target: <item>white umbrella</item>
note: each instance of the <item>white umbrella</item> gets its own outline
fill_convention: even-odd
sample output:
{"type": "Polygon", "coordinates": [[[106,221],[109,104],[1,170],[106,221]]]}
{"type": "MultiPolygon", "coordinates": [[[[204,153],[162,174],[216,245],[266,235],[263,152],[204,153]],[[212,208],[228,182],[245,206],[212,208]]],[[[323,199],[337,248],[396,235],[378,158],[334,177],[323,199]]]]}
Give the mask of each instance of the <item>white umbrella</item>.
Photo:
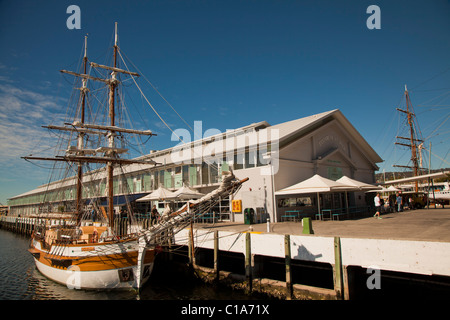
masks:
{"type": "Polygon", "coordinates": [[[275,192],[276,195],[288,195],[292,194],[313,193],[338,191],[344,191],[357,190],[358,188],[354,186],[347,184],[342,183],[328,179],[317,174],[312,177],[299,183],[293,185],[275,192]]]}
{"type": "MultiPolygon", "coordinates": [[[[342,191],[344,192],[349,191],[358,190],[358,188],[354,186],[342,183],[328,179],[317,174],[312,177],[299,183],[275,192],[275,195],[289,195],[296,194],[313,193],[317,193],[318,212],[320,215],[320,204],[319,193],[330,192],[338,192],[342,191]]],[[[348,207],[347,196],[345,196],[346,202],[346,207],[348,207]]]]}
{"type": "Polygon", "coordinates": [[[179,199],[186,199],[184,200],[191,199],[196,199],[201,198],[204,194],[201,193],[196,190],[190,188],[186,186],[183,186],[183,187],[174,192],[175,197],[179,199]]]}
{"type": "Polygon", "coordinates": [[[137,200],[135,200],[139,202],[146,201],[159,200],[168,199],[172,199],[176,198],[176,197],[175,193],[170,191],[167,189],[163,187],[159,187],[159,188],[155,190],[151,193],[137,200]]]}
{"type": "Polygon", "coordinates": [[[374,189],[366,191],[366,193],[377,192],[384,193],[382,192],[387,192],[391,191],[387,188],[383,187],[380,185],[376,188],[380,188],[378,189],[374,189]]]}
{"type": "Polygon", "coordinates": [[[383,187],[377,187],[373,185],[359,181],[352,179],[346,176],[344,176],[339,179],[336,181],[347,185],[351,185],[355,187],[356,187],[361,190],[371,190],[375,188],[379,188],[381,189],[383,187]]]}

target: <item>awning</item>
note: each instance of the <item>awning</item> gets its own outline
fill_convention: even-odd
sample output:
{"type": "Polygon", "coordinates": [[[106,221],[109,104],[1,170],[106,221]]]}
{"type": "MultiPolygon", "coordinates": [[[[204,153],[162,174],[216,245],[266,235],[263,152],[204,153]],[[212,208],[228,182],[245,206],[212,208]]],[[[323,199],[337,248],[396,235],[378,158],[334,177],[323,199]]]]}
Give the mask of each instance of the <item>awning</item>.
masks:
{"type": "Polygon", "coordinates": [[[391,186],[388,188],[382,187],[384,186],[379,185],[378,188],[379,189],[374,189],[366,191],[366,193],[378,192],[382,193],[393,192],[402,191],[398,189],[392,186],[391,186]]]}
{"type": "Polygon", "coordinates": [[[294,194],[315,193],[349,191],[359,190],[354,186],[342,183],[328,179],[317,174],[312,177],[299,183],[275,192],[275,195],[289,195],[294,194]]]}
{"type": "MultiPolygon", "coordinates": [[[[325,178],[317,174],[312,177],[299,183],[275,192],[275,195],[289,195],[311,193],[316,193],[318,198],[317,204],[318,214],[321,214],[319,195],[320,193],[335,192],[343,192],[359,190],[359,188],[351,185],[345,184],[325,178]]],[[[345,196],[346,203],[345,204],[348,211],[348,207],[347,196],[345,196]]]]}
{"type": "Polygon", "coordinates": [[[138,202],[147,201],[152,201],[161,200],[172,199],[176,198],[176,196],[174,192],[172,192],[165,188],[161,187],[158,188],[151,193],[137,200],[138,202]]]}
{"type": "Polygon", "coordinates": [[[377,189],[377,188],[381,189],[380,185],[379,187],[366,183],[352,179],[346,176],[344,176],[337,180],[336,181],[344,184],[353,186],[359,189],[360,190],[370,190],[377,189]]]}
{"type": "Polygon", "coordinates": [[[201,198],[204,194],[201,193],[196,190],[190,188],[186,186],[183,186],[183,187],[176,191],[174,193],[177,199],[185,199],[183,200],[196,199],[201,198]]]}

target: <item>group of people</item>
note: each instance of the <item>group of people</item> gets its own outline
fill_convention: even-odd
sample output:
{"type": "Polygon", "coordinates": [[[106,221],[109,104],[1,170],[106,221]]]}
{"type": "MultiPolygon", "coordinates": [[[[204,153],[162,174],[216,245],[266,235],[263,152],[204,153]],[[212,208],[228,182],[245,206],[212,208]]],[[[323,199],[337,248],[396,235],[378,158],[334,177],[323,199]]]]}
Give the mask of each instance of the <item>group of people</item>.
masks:
{"type": "MultiPolygon", "coordinates": [[[[374,203],[376,211],[374,215],[374,217],[379,218],[377,219],[382,219],[380,215],[384,206],[385,202],[383,198],[380,195],[380,193],[376,193],[378,194],[374,197],[374,203]]],[[[395,197],[395,205],[397,205],[397,212],[402,212],[403,210],[403,205],[404,205],[402,196],[398,192],[395,197]]],[[[410,197],[408,201],[409,202],[408,204],[411,210],[413,207],[413,201],[411,197],[410,197]]],[[[388,198],[388,202],[387,203],[389,207],[393,207],[393,203],[391,204],[389,200],[392,198],[388,198]]]]}

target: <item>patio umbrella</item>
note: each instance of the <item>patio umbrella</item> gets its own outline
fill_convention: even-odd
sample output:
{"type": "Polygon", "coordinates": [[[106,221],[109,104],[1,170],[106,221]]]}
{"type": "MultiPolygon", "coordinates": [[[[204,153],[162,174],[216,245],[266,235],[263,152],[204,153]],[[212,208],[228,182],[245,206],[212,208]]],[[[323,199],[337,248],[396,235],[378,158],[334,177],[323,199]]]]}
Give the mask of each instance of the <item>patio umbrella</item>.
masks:
{"type": "Polygon", "coordinates": [[[159,188],[155,190],[151,193],[146,196],[136,200],[137,202],[150,201],[155,200],[172,199],[176,198],[175,194],[167,189],[163,187],[159,187],[159,188]]]}
{"type": "Polygon", "coordinates": [[[359,181],[352,179],[346,176],[344,176],[337,180],[336,181],[344,184],[353,186],[361,190],[369,190],[377,188],[382,188],[381,186],[377,187],[373,185],[359,181]]]}
{"type": "MultiPolygon", "coordinates": [[[[351,191],[358,190],[358,188],[354,186],[347,184],[342,183],[328,179],[317,174],[312,177],[299,183],[293,185],[275,192],[275,195],[288,195],[310,193],[317,193],[318,205],[318,212],[320,215],[320,208],[319,193],[347,191],[351,191]]],[[[345,206],[348,206],[347,202],[345,206]]],[[[344,198],[347,199],[347,197],[344,198]]]]}
{"type": "Polygon", "coordinates": [[[366,191],[366,193],[377,192],[384,193],[382,192],[387,192],[392,191],[387,188],[383,187],[380,185],[377,187],[375,187],[379,189],[374,189],[366,191]]]}
{"type": "Polygon", "coordinates": [[[204,194],[201,193],[196,190],[190,188],[186,186],[184,186],[173,193],[177,199],[182,199],[186,200],[191,199],[196,199],[201,198],[204,194]]]}
{"type": "Polygon", "coordinates": [[[401,189],[399,189],[391,185],[391,186],[388,187],[387,190],[393,192],[401,191],[401,189]]]}

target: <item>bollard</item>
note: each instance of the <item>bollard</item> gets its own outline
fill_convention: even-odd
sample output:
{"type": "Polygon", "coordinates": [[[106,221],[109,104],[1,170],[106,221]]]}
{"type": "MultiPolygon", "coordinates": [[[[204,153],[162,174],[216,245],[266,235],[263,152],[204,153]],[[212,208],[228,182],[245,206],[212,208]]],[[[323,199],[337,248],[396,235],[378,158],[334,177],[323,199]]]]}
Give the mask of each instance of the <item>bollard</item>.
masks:
{"type": "Polygon", "coordinates": [[[314,234],[314,232],[312,228],[312,223],[311,218],[303,218],[302,221],[303,229],[302,233],[305,234],[314,234]]]}
{"type": "Polygon", "coordinates": [[[270,220],[271,219],[267,218],[267,233],[271,232],[270,231],[270,220]]]}

